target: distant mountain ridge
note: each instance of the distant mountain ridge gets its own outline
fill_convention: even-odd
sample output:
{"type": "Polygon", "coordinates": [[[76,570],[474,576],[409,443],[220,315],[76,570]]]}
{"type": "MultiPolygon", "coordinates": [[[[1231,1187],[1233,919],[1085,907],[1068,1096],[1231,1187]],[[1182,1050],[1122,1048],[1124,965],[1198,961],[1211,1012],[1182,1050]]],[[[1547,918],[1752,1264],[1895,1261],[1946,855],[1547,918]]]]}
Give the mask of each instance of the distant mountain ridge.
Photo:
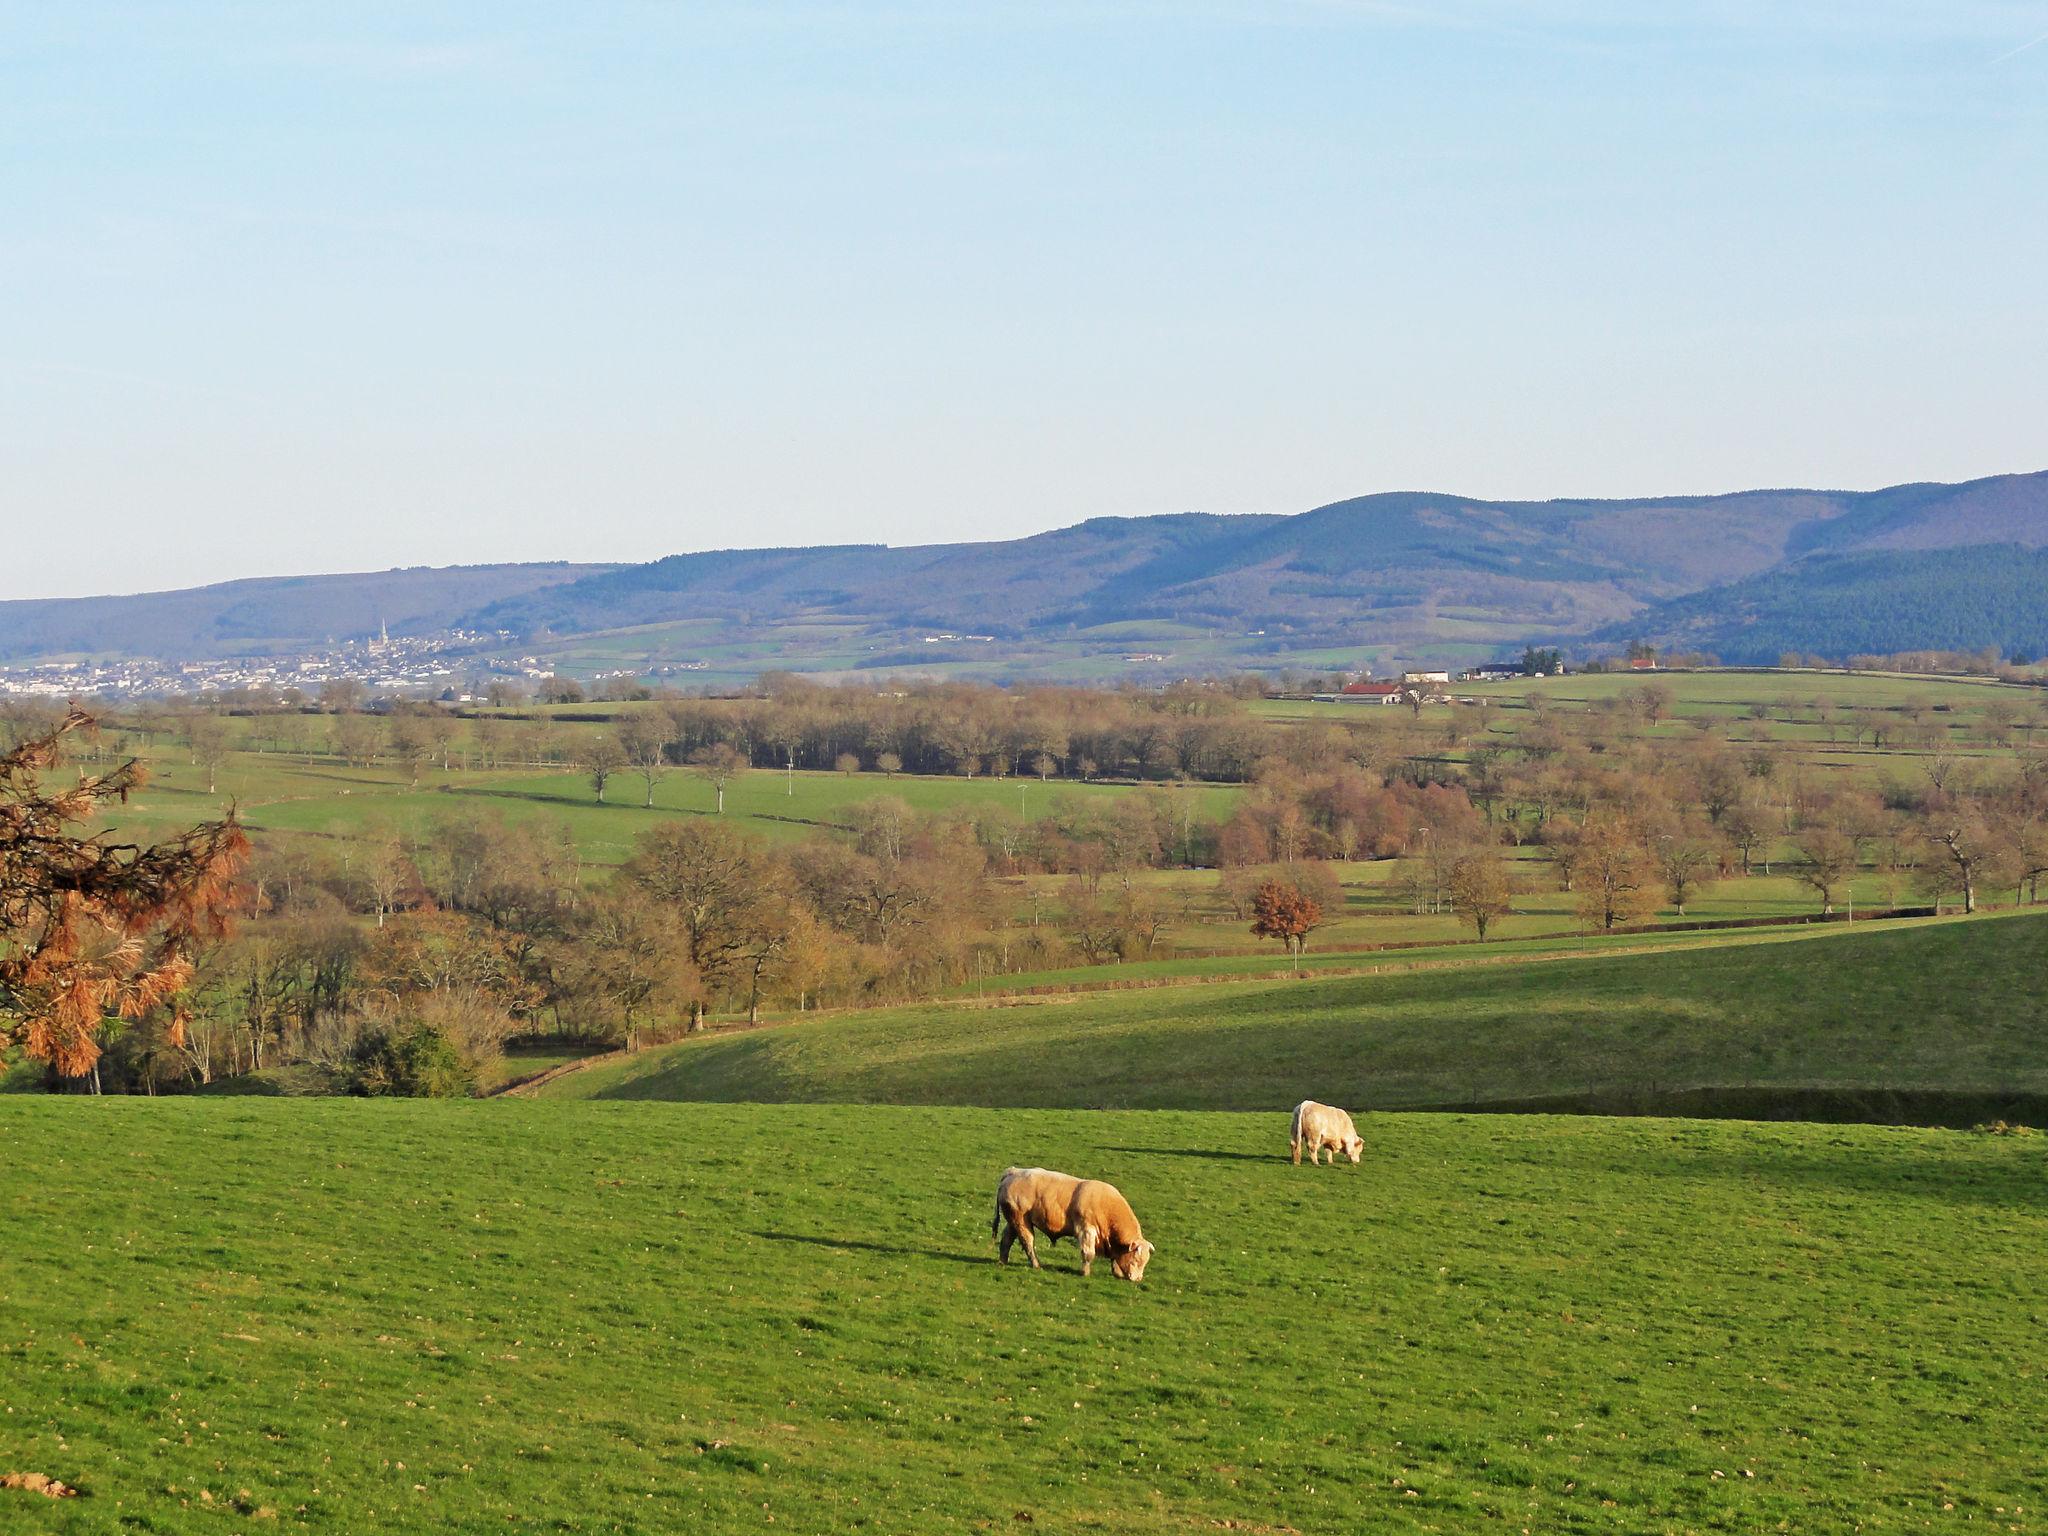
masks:
{"type": "MultiPolygon", "coordinates": [[[[871,544],[709,551],[631,565],[484,566],[345,577],[286,578],[135,597],[0,603],[0,658],[75,652],[208,656],[363,636],[385,623],[394,635],[464,627],[531,637],[535,643],[663,625],[710,625],[736,632],[799,624],[868,636],[868,652],[890,652],[921,630],[999,636],[1018,654],[1066,636],[1142,621],[1188,636],[1264,637],[1272,655],[1388,646],[1407,656],[1477,657],[1532,640],[1608,642],[1619,636],[1707,646],[1744,660],[1792,648],[1840,655],[1852,650],[2019,643],[2013,628],[2040,561],[1929,557],[1997,545],[2024,553],[2048,548],[2048,471],[1857,492],[1793,489],[1616,500],[1489,501],[1431,492],[1389,492],[1340,501],[1295,515],[1103,517],[1017,540],[904,547],[871,544]],[[1863,602],[1883,604],[1899,623],[1851,624],[1863,602]],[[1849,643],[1849,631],[1897,639],[1884,647],[1849,643]],[[1801,592],[1825,593],[1825,608],[1801,612],[1801,592]],[[1813,643],[1784,641],[1794,621],[1813,643]]],[[[1248,642],[1234,652],[1254,664],[1262,649],[1248,642]]]]}
{"type": "Polygon", "coordinates": [[[2008,543],[1945,549],[1878,549],[1812,556],[1754,577],[1654,605],[1642,614],[1596,633],[1591,640],[1617,645],[1647,637],[1673,650],[1711,653],[1732,664],[1773,664],[1788,653],[1839,658],[1914,650],[1974,651],[1993,645],[2003,655],[2048,656],[2048,551],[2008,543]]]}
{"type": "Polygon", "coordinates": [[[385,628],[397,635],[449,629],[474,608],[606,572],[611,566],[550,563],[397,569],[384,572],[246,579],[197,588],[134,595],[0,601],[0,659],[70,654],[155,657],[174,660],[268,654],[372,637],[385,628]]]}
{"type": "Polygon", "coordinates": [[[1015,541],[902,548],[870,545],[675,556],[496,603],[476,617],[491,626],[565,634],[712,614],[809,613],[902,626],[979,629],[1009,636],[1140,619],[1168,620],[1204,628],[1284,630],[1349,643],[1393,642],[1413,649],[1458,640],[1579,639],[1657,612],[1655,604],[1795,566],[1803,558],[1878,549],[1902,552],[1998,543],[2048,547],[2048,471],[1951,485],[1915,484],[1868,493],[1775,489],[1704,497],[1491,502],[1436,493],[1383,493],[1330,504],[1295,516],[1103,518],[1015,541]]]}

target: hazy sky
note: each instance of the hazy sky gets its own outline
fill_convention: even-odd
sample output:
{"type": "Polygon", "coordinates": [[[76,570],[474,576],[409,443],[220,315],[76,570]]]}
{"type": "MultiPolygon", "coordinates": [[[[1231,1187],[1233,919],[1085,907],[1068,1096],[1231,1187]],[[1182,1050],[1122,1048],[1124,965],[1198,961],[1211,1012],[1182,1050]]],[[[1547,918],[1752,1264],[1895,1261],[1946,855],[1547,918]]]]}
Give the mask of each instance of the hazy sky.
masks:
{"type": "Polygon", "coordinates": [[[627,4],[0,3],[0,597],[164,588],[231,576],[516,559],[621,559],[737,544],[999,538],[1110,513],[1290,511],[1374,489],[1427,488],[1512,496],[1893,483],[2048,466],[2048,0],[1658,0],[1229,3],[627,4]]]}

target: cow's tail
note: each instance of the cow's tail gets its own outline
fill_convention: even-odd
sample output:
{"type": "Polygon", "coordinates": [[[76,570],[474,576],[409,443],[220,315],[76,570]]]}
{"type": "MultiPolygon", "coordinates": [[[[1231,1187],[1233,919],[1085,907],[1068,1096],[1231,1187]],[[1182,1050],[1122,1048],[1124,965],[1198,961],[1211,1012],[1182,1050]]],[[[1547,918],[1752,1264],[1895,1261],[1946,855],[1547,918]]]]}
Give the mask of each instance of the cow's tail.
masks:
{"type": "Polygon", "coordinates": [[[1300,1158],[1303,1133],[1303,1118],[1305,1103],[1296,1105],[1291,1118],[1290,1149],[1293,1161],[1298,1165],[1300,1158]]]}
{"type": "Polygon", "coordinates": [[[991,1240],[1000,1238],[1005,1219],[1003,1200],[1004,1189],[1012,1177],[1020,1171],[1016,1167],[1006,1169],[998,1183],[994,1201],[994,1210],[991,1228],[991,1240]]]}

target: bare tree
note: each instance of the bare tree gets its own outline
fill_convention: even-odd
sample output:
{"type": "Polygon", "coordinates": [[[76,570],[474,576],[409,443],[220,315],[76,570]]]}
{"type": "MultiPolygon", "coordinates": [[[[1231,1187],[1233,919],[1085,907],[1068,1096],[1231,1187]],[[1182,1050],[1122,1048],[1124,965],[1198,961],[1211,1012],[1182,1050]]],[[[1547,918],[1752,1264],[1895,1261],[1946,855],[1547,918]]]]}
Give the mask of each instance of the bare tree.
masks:
{"type": "Polygon", "coordinates": [[[608,733],[600,733],[586,746],[583,756],[586,773],[599,803],[604,803],[608,781],[626,765],[626,755],[616,740],[608,733]]]}
{"type": "Polygon", "coordinates": [[[1458,855],[1451,866],[1448,882],[1449,899],[1453,910],[1461,923],[1473,929],[1478,940],[1484,941],[1493,922],[1512,913],[1512,888],[1506,859],[1495,848],[1475,848],[1458,855]]]}
{"type": "Polygon", "coordinates": [[[1698,828],[1681,823],[1661,829],[1651,840],[1650,851],[1676,914],[1684,915],[1688,901],[1708,882],[1719,864],[1719,856],[1711,838],[1698,828]]]}
{"type": "Polygon", "coordinates": [[[352,768],[366,767],[376,759],[379,734],[376,721],[372,718],[358,713],[341,713],[335,722],[332,737],[335,752],[352,768]]]}
{"type": "Polygon", "coordinates": [[[1749,876],[1760,848],[1767,848],[1773,835],[1770,820],[1764,810],[1751,801],[1742,800],[1728,806],[1720,819],[1720,829],[1739,856],[1742,875],[1749,876]]]}
{"type": "Polygon", "coordinates": [[[229,735],[226,722],[218,716],[209,714],[195,714],[187,722],[186,733],[193,763],[204,771],[206,778],[206,793],[213,796],[217,791],[217,777],[219,768],[227,759],[229,752],[229,735]]]}
{"type": "Polygon", "coordinates": [[[1636,829],[1615,816],[1590,817],[1580,834],[1577,873],[1579,915],[1589,924],[1606,930],[1647,917],[1654,909],[1654,896],[1649,887],[1651,871],[1636,829]]]}
{"type": "Polygon", "coordinates": [[[727,785],[746,770],[746,761],[739,752],[728,743],[715,742],[691,754],[692,770],[712,785],[715,792],[717,813],[722,814],[725,807],[725,793],[727,785]]]}
{"type": "Polygon", "coordinates": [[[422,767],[431,760],[435,750],[435,742],[419,717],[408,714],[396,716],[392,721],[390,739],[392,757],[405,769],[409,787],[417,788],[422,767]]]}
{"type": "Polygon", "coordinates": [[[618,730],[618,744],[627,763],[643,778],[646,792],[644,804],[650,809],[654,806],[657,785],[669,770],[668,749],[671,737],[664,722],[653,714],[642,712],[629,716],[618,730]]]}
{"type": "Polygon", "coordinates": [[[1836,827],[1823,825],[1807,829],[1796,842],[1805,862],[1794,871],[1800,880],[1814,889],[1820,897],[1822,915],[1831,914],[1837,896],[1854,876],[1858,863],[1858,852],[1855,840],[1836,827]]]}
{"type": "Polygon", "coordinates": [[[628,883],[598,896],[584,906],[574,945],[568,951],[565,980],[571,993],[587,997],[613,1016],[629,1052],[639,1049],[641,1027],[664,999],[697,999],[701,981],[691,961],[689,937],[675,912],[628,883]]]}
{"type": "Polygon", "coordinates": [[[1932,812],[1924,829],[1929,843],[1946,856],[1946,866],[1940,866],[1952,880],[1950,887],[1962,895],[1965,913],[1974,913],[1977,907],[1977,891],[1984,868],[1992,860],[1995,841],[1979,814],[1967,807],[1960,812],[1932,812]]]}
{"type": "MultiPolygon", "coordinates": [[[[662,825],[642,837],[634,855],[621,872],[624,880],[673,913],[684,935],[689,960],[705,989],[716,992],[732,979],[764,926],[772,926],[764,855],[747,835],[724,825],[694,818],[662,825]]],[[[702,1028],[705,1001],[701,994],[692,1002],[692,1028],[702,1028]]]]}

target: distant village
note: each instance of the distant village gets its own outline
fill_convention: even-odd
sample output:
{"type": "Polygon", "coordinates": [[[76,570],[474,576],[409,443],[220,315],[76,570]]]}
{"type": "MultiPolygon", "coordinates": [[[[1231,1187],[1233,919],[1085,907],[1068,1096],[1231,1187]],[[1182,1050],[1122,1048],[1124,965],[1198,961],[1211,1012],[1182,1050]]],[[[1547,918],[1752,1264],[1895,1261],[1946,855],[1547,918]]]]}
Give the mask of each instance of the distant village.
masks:
{"type": "Polygon", "coordinates": [[[533,656],[485,659],[482,652],[514,639],[510,634],[455,630],[430,636],[348,641],[323,650],[297,654],[190,661],[146,659],[82,660],[27,666],[0,666],[0,696],[115,699],[260,691],[281,695],[295,690],[309,697],[334,684],[353,683],[369,694],[418,694],[441,690],[478,673],[529,678],[550,677],[554,669],[533,656]]]}
{"type": "MultiPolygon", "coordinates": [[[[0,664],[0,697],[125,700],[156,697],[266,695],[273,699],[316,699],[344,690],[357,698],[439,697],[463,703],[507,690],[541,697],[552,687],[567,687],[554,662],[535,655],[510,654],[519,638],[508,631],[486,632],[458,629],[426,635],[347,640],[310,652],[173,661],[152,658],[74,659],[27,665],[0,664]]],[[[1414,706],[1451,702],[1450,685],[1565,672],[1560,653],[1532,649],[1519,661],[1487,664],[1456,673],[1446,670],[1409,670],[1394,680],[1375,680],[1368,674],[1305,680],[1309,689],[1332,689],[1300,695],[1349,704],[1414,706]]],[[[706,670],[708,663],[698,660],[597,673],[586,682],[608,696],[630,684],[706,670]]],[[[1135,651],[1121,655],[1126,664],[1163,664],[1173,659],[1167,652],[1135,651]]],[[[990,636],[966,634],[924,635],[927,643],[988,641],[990,636]]],[[[1639,668],[1656,667],[1655,660],[1641,654],[1619,664],[1639,668]]]]}

